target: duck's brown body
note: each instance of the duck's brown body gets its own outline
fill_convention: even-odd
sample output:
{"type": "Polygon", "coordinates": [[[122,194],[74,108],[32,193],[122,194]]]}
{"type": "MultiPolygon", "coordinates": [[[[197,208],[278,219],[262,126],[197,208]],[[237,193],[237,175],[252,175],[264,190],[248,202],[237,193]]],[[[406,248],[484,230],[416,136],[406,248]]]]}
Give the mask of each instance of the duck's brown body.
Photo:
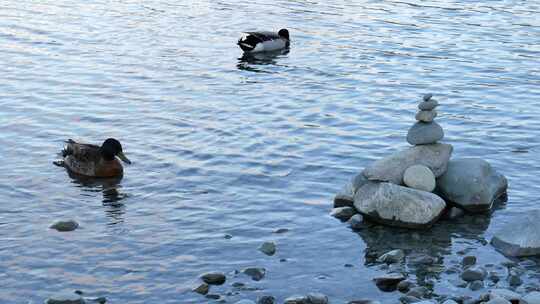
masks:
{"type": "Polygon", "coordinates": [[[74,173],[81,175],[93,177],[117,177],[123,175],[123,167],[119,160],[115,158],[108,160],[104,159],[99,146],[90,144],[78,143],[70,139],[66,142],[67,144],[63,151],[64,161],[64,166],[74,173]]]}

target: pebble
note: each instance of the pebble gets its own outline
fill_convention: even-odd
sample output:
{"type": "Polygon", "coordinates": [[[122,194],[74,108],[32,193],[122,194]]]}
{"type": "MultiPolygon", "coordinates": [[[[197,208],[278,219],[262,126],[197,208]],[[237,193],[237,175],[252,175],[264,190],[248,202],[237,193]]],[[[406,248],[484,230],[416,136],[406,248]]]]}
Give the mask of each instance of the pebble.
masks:
{"type": "Polygon", "coordinates": [[[433,100],[425,101],[421,102],[418,106],[419,109],[425,111],[429,111],[435,109],[439,104],[436,100],[432,99],[433,100]]]}
{"type": "Polygon", "coordinates": [[[397,286],[397,290],[403,293],[407,293],[410,289],[414,287],[415,285],[412,281],[408,280],[404,280],[400,282],[399,282],[397,286]]]}
{"type": "Polygon", "coordinates": [[[387,291],[387,292],[396,290],[397,286],[398,283],[406,279],[402,274],[387,274],[389,275],[385,275],[372,279],[374,280],[377,287],[382,291],[387,291]]]}
{"type": "Polygon", "coordinates": [[[424,122],[428,123],[433,121],[437,116],[437,112],[435,110],[431,110],[427,111],[423,110],[421,111],[420,111],[415,115],[415,119],[418,121],[424,122]]]}
{"type": "Polygon", "coordinates": [[[465,256],[462,260],[461,265],[462,263],[463,268],[467,268],[471,266],[476,264],[476,260],[477,260],[475,256],[465,256]]]}
{"type": "Polygon", "coordinates": [[[484,279],[487,275],[487,274],[486,270],[482,267],[476,266],[472,266],[468,268],[460,275],[462,279],[469,282],[479,280],[484,280],[484,279]]]}
{"type": "Polygon", "coordinates": [[[306,304],[328,304],[328,297],[325,295],[321,293],[308,293],[307,297],[306,298],[306,304]]]}
{"type": "Polygon", "coordinates": [[[352,207],[340,207],[338,208],[333,208],[330,214],[332,216],[344,222],[349,220],[356,212],[356,210],[352,207]]]}
{"type": "Polygon", "coordinates": [[[266,269],[265,268],[255,267],[249,267],[242,270],[242,272],[252,278],[252,280],[259,281],[264,278],[266,271],[266,269]]]}
{"type": "Polygon", "coordinates": [[[469,285],[469,289],[473,291],[476,291],[481,289],[484,288],[484,284],[483,281],[477,280],[476,281],[472,281],[469,285]]]}
{"type": "Polygon", "coordinates": [[[435,177],[433,173],[427,166],[421,165],[414,165],[407,168],[404,173],[403,180],[404,184],[409,187],[412,188],[424,191],[431,192],[435,189],[436,183],[435,177]]]}
{"type": "Polygon", "coordinates": [[[206,295],[209,291],[210,287],[207,283],[203,282],[200,283],[200,284],[192,289],[192,291],[198,293],[202,295],[206,295]]]}
{"type": "Polygon", "coordinates": [[[422,286],[418,286],[418,287],[411,288],[409,292],[405,295],[410,296],[412,296],[418,298],[424,298],[429,292],[429,291],[426,287],[422,286]]]}
{"type": "Polygon", "coordinates": [[[365,227],[363,220],[363,218],[361,214],[356,214],[352,216],[349,221],[350,225],[353,230],[360,230],[365,227]]]}
{"type": "Polygon", "coordinates": [[[296,296],[293,296],[289,297],[284,300],[284,304],[305,304],[307,299],[306,297],[302,296],[294,295],[296,296]]]}
{"type": "Polygon", "coordinates": [[[74,220],[67,220],[65,221],[57,221],[50,226],[51,229],[54,229],[60,232],[67,232],[76,230],[79,226],[79,224],[74,220]]]}
{"type": "Polygon", "coordinates": [[[511,273],[508,278],[508,281],[509,285],[513,287],[520,286],[523,282],[519,275],[515,273],[511,273]]]}
{"type": "Polygon", "coordinates": [[[421,301],[420,299],[412,296],[410,296],[404,295],[406,296],[401,296],[399,299],[400,302],[404,304],[416,303],[421,301]]]}
{"type": "Polygon", "coordinates": [[[275,254],[276,250],[276,246],[274,242],[268,241],[266,242],[265,242],[257,249],[260,251],[269,256],[271,256],[275,254]]]}
{"type": "Polygon", "coordinates": [[[210,285],[221,285],[226,282],[226,277],[224,273],[222,272],[209,272],[202,274],[200,277],[204,282],[210,285]]]}
{"type": "Polygon", "coordinates": [[[257,304],[274,304],[275,302],[275,298],[273,296],[265,295],[266,296],[262,296],[257,299],[257,304]]]}
{"type": "Polygon", "coordinates": [[[224,237],[226,239],[231,239],[233,236],[230,234],[225,234],[224,237]]]}
{"type": "MultiPolygon", "coordinates": [[[[205,298],[216,300],[218,300],[222,297],[218,294],[208,294],[204,296],[207,297],[205,298]]],[[[254,303],[252,302],[250,301],[250,303],[254,303]]]]}
{"type": "Polygon", "coordinates": [[[273,233],[280,234],[285,233],[291,231],[287,228],[278,228],[280,229],[275,229],[277,230],[273,231],[273,233]]]}
{"type": "Polygon", "coordinates": [[[388,252],[380,256],[377,260],[379,262],[390,264],[394,263],[398,263],[402,261],[404,259],[405,255],[404,251],[400,249],[396,249],[388,252]]]}
{"type": "Polygon", "coordinates": [[[74,293],[60,293],[58,294],[53,296],[47,299],[45,303],[48,304],[83,304],[85,303],[84,299],[80,297],[81,296],[74,293]]]}

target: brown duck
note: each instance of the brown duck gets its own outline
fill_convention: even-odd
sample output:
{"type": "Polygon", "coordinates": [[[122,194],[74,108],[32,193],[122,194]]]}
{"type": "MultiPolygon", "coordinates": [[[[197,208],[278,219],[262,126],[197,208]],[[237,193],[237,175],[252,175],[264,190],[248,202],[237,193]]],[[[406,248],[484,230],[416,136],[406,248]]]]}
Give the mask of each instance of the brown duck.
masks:
{"type": "Polygon", "coordinates": [[[63,166],[72,172],[81,175],[92,177],[118,177],[123,175],[123,169],[122,165],[116,156],[126,163],[131,165],[131,161],[123,154],[122,147],[119,141],[113,138],[109,138],[104,141],[101,147],[93,144],[78,143],[71,139],[67,140],[65,148],[62,151],[63,160],[59,162],[55,162],[55,164],[63,166]]]}

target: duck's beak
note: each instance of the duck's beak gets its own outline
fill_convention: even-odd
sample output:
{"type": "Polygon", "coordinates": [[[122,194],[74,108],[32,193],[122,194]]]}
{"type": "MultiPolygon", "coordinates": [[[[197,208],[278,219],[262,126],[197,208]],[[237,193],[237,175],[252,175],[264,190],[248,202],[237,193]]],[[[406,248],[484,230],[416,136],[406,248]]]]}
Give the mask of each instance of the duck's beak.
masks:
{"type": "Polygon", "coordinates": [[[117,155],[122,161],[128,164],[131,164],[131,161],[122,153],[124,152],[119,152],[117,155]]]}

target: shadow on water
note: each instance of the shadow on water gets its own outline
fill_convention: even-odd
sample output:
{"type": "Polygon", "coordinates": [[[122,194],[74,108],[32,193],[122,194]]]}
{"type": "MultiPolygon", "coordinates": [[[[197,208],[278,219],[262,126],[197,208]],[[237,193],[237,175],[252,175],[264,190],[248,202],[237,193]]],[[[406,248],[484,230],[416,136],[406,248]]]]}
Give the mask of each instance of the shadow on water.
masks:
{"type": "Polygon", "coordinates": [[[270,73],[270,72],[258,69],[254,66],[261,65],[277,65],[277,60],[282,57],[288,54],[290,50],[288,48],[272,52],[248,53],[244,53],[238,60],[237,68],[240,70],[262,73],[270,73]]]}
{"type": "Polygon", "coordinates": [[[118,190],[122,187],[120,183],[123,177],[103,178],[96,178],[79,175],[74,173],[69,170],[66,170],[73,181],[72,182],[76,184],[85,191],[94,192],[101,192],[103,196],[102,202],[103,206],[107,208],[105,211],[109,221],[108,225],[115,225],[124,222],[125,205],[121,201],[129,195],[118,190]]]}

